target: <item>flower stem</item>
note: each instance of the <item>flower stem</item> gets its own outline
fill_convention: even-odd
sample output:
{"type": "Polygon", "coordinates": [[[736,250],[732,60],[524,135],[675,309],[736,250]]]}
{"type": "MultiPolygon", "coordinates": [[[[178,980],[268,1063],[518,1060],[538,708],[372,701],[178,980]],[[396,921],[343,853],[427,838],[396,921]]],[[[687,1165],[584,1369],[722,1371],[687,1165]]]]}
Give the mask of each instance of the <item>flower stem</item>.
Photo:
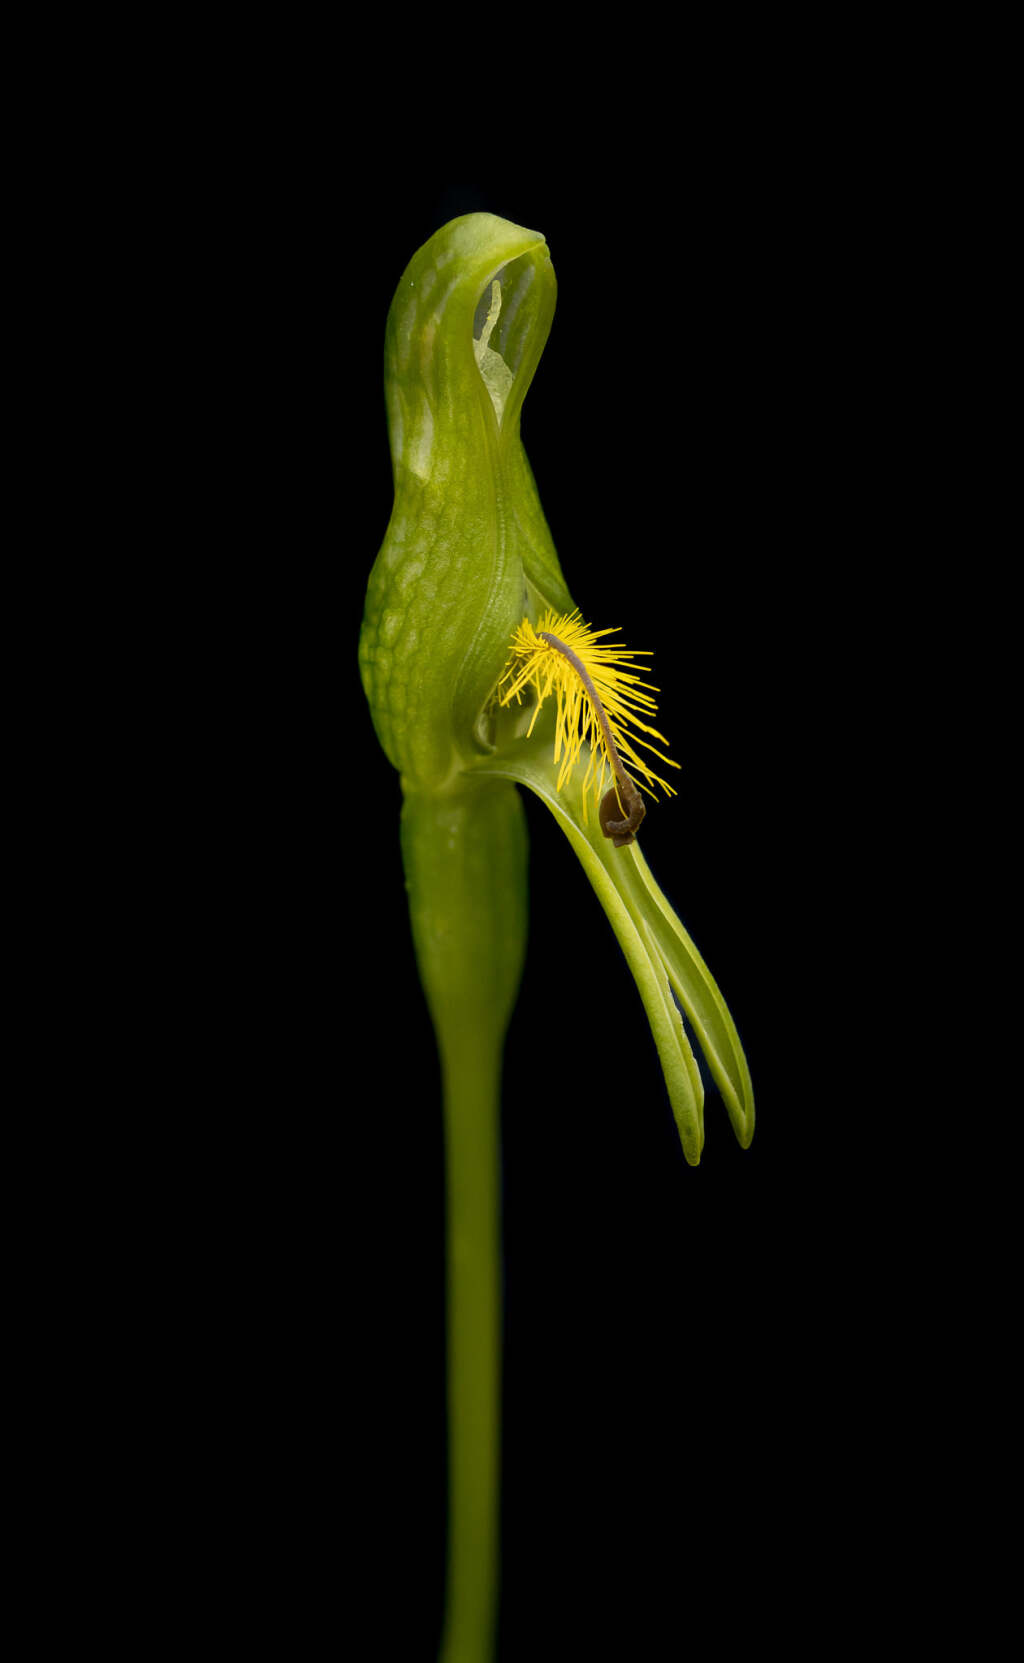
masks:
{"type": "Polygon", "coordinates": [[[468,780],[452,792],[406,795],[402,814],[402,847],[417,958],[438,1041],[444,1090],[447,1191],[449,1476],[448,1583],[442,1663],[491,1663],[498,1596],[498,1492],[500,1353],[499,1089],[503,1041],[521,976],[526,930],[526,825],[516,788],[503,781],[468,780]]]}
{"type": "Polygon", "coordinates": [[[448,1575],[442,1663],[486,1663],[492,1656],[497,1603],[501,1340],[498,1101],[500,1058],[474,1055],[471,1043],[456,1063],[451,1058],[445,1070],[445,1133],[447,1189],[447,1314],[449,1481],[448,1575]]]}

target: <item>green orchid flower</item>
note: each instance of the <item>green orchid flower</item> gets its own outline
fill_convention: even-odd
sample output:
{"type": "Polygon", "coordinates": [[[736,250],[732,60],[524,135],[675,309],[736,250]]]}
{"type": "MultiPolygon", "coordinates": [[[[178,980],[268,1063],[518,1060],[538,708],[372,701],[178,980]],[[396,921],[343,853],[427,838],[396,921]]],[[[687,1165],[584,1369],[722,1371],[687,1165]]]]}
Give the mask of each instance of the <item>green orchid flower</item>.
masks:
{"type": "Polygon", "coordinates": [[[550,331],[557,287],[544,237],[489,214],[470,214],[443,227],[415,255],[401,278],[386,324],[386,390],[396,501],[370,580],[359,652],[363,681],[377,735],[403,783],[401,838],[417,961],[437,1036],[444,1090],[448,1200],[450,1491],[449,1578],[444,1663],[483,1663],[492,1653],[497,1567],[497,1471],[500,1340],[498,1205],[498,1115],[502,1049],[524,962],[527,907],[525,815],[516,786],[525,786],[545,804],[574,849],[619,940],[648,1016],[686,1160],[697,1165],[704,1142],[704,1096],[700,1071],[681,1015],[685,1012],[741,1145],[750,1144],[754,1125],[753,1093],[740,1039],[717,986],[644,861],[636,842],[647,796],[672,795],[666,741],[650,723],[656,705],[638,654],[584,624],[565,583],[519,435],[521,406],[550,331]]]}

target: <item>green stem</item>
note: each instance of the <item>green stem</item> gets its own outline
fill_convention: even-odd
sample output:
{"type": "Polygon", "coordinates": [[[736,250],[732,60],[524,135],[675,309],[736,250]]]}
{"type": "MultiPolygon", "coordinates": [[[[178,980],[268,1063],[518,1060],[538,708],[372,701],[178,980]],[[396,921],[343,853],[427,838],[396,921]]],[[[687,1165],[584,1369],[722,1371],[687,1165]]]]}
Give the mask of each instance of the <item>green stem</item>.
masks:
{"type": "Polygon", "coordinates": [[[492,1656],[497,1602],[501,1340],[499,1186],[499,1058],[475,1055],[469,1044],[459,1059],[445,1067],[445,1127],[447,1184],[449,1507],[447,1602],[441,1663],[483,1663],[492,1656]]]}
{"type": "Polygon", "coordinates": [[[518,989],[526,945],[526,820],[515,787],[504,782],[468,779],[450,792],[408,793],[403,804],[402,845],[417,958],[438,1041],[444,1087],[447,1188],[449,1470],[450,1493],[447,1603],[441,1663],[491,1663],[498,1594],[498,1480],[501,1331],[499,1185],[499,1086],[504,1035],[518,989]]]}

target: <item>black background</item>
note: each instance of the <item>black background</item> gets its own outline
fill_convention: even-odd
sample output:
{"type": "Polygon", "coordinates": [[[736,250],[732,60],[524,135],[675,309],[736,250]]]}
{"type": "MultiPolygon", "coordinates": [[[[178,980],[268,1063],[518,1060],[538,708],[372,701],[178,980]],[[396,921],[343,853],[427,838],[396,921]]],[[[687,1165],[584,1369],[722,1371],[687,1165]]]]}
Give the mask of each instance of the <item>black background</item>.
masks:
{"type": "MultiPolygon", "coordinates": [[[[68,579],[40,560],[43,584],[91,604],[79,633],[91,706],[72,675],[59,691],[95,784],[84,812],[44,742],[40,764],[68,792],[51,866],[73,869],[72,941],[40,924],[39,951],[84,992],[77,1030],[59,1018],[38,1052],[67,1058],[69,1089],[33,1118],[44,1149],[26,1254],[68,1205],[55,1250],[79,1317],[70,1341],[46,1290],[37,1321],[58,1334],[55,1423],[82,1384],[98,1497],[118,1510],[152,1633],[219,1591],[226,1626],[280,1624],[286,1656],[372,1628],[360,1655],[430,1660],[440,1624],[445,1532],[444,1199],[441,1109],[433,1040],[412,957],[398,844],[399,783],[374,738],[355,663],[364,593],[392,503],[381,368],[385,315],[406,261],[451,216],[483,208],[545,233],[560,287],[552,335],[523,409],[522,433],[570,590],[588,620],[650,650],[680,795],[649,810],[642,848],[724,992],[748,1052],[759,1118],[752,1148],[740,1151],[709,1083],[702,1165],[685,1165],[641,1004],[608,924],[564,838],[530,799],[530,953],[507,1045],[503,1109],[505,1339],[502,1659],[677,1656],[712,1625],[715,1655],[768,1640],[826,1658],[859,1634],[874,1653],[890,1592],[945,1616],[939,1573],[915,1582],[910,1555],[961,1550],[944,1489],[975,1461],[950,1384],[971,1347],[956,1319],[977,1302],[968,1183],[1003,1166],[996,1097],[971,1090],[951,997],[994,1032],[969,952],[935,951],[938,1023],[919,1024],[918,891],[944,928],[961,925],[930,846],[976,739],[962,715],[933,736],[935,697],[958,702],[965,635],[937,606],[972,593],[974,483],[960,467],[953,353],[973,362],[974,336],[947,345],[965,237],[948,204],[975,196],[960,137],[974,117],[919,35],[818,39],[724,19],[716,48],[625,28],[639,57],[619,66],[616,36],[590,27],[571,74],[537,78],[547,20],[508,20],[463,79],[389,17],[390,43],[227,38],[216,55],[198,40],[148,143],[115,112],[109,169],[85,154],[78,215],[57,260],[71,388],[52,395],[82,457],[45,489],[69,513],[68,579]],[[932,742],[942,798],[921,829],[901,816],[932,742]],[[132,1487],[108,1489],[108,1444],[132,1487]],[[141,1527],[156,1512],[173,1551],[141,1527]]],[[[133,1582],[87,1514],[106,1577],[133,1582]]]]}

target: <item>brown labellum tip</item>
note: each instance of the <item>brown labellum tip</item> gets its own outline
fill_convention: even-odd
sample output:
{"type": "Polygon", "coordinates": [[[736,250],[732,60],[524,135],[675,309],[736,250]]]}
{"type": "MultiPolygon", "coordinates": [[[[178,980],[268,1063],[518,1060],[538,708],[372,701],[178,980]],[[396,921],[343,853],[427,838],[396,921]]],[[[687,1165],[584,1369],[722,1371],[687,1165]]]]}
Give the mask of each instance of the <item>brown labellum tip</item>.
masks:
{"type": "Polygon", "coordinates": [[[626,790],[620,790],[625,806],[626,818],[619,818],[622,812],[616,787],[612,786],[602,799],[599,809],[599,820],[603,834],[612,840],[614,847],[620,848],[635,842],[635,834],[644,818],[646,811],[646,806],[639,792],[627,775],[626,790]]]}

